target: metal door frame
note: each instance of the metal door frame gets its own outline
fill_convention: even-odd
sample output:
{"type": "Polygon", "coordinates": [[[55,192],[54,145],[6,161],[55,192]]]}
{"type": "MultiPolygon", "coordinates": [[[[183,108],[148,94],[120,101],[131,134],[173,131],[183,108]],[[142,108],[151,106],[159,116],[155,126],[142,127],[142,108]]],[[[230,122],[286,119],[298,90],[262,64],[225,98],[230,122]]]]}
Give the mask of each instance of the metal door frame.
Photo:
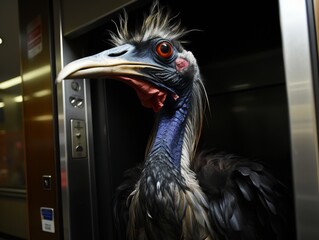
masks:
{"type": "MultiPolygon", "coordinates": [[[[290,124],[291,146],[293,169],[297,235],[297,239],[319,239],[319,229],[317,225],[319,221],[319,177],[317,113],[315,81],[311,37],[309,18],[309,6],[314,0],[279,0],[279,7],[285,69],[290,124]]],[[[62,175],[67,173],[70,167],[77,167],[69,164],[74,160],[67,149],[71,144],[70,129],[67,127],[70,119],[83,119],[85,122],[88,147],[87,157],[79,160],[86,168],[82,181],[87,183],[81,190],[86,199],[83,207],[87,210],[84,215],[69,204],[72,196],[70,185],[77,185],[76,179],[72,183],[72,177],[66,175],[66,185],[62,186],[63,210],[64,239],[74,239],[72,227],[89,229],[92,233],[91,239],[97,239],[96,218],[97,210],[95,204],[94,190],[95,182],[93,170],[93,154],[91,142],[92,126],[90,119],[90,85],[88,80],[77,80],[84,91],[72,95],[72,82],[65,81],[57,86],[59,118],[60,151],[62,175]],[[76,96],[83,99],[85,104],[82,109],[74,109],[68,105],[72,96],[76,96]],[[71,93],[67,96],[66,92],[71,93]]],[[[54,1],[55,40],[56,50],[57,72],[68,62],[77,58],[64,38],[61,25],[61,14],[59,1],[54,1]]]]}
{"type": "Polygon", "coordinates": [[[312,1],[302,0],[279,0],[281,29],[282,35],[284,60],[288,101],[290,125],[291,145],[294,185],[297,239],[319,239],[319,230],[318,226],[319,218],[319,187],[318,136],[317,121],[318,123],[316,95],[317,77],[314,63],[315,61],[313,53],[314,49],[312,43],[313,37],[312,30],[312,1]]]}
{"type": "MultiPolygon", "coordinates": [[[[61,82],[57,84],[58,120],[59,130],[60,152],[61,195],[62,196],[63,234],[65,240],[100,239],[98,214],[95,170],[93,144],[93,130],[92,121],[90,79],[76,79],[61,82]],[[71,124],[75,121],[79,122],[84,130],[81,134],[81,140],[86,146],[86,154],[77,156],[72,152],[76,146],[71,142],[77,139],[71,124]]],[[[117,10],[112,8],[118,4],[123,4],[121,7],[134,5],[139,0],[124,0],[120,2],[115,0],[108,3],[108,7],[102,15],[98,15],[86,24],[80,26],[70,33],[64,31],[63,26],[63,5],[67,2],[57,1],[53,1],[54,40],[55,44],[56,71],[57,73],[68,63],[83,56],[87,52],[82,48],[86,45],[85,38],[81,39],[81,35],[98,24],[102,20],[117,10]],[[73,42],[73,37],[77,37],[73,42]]],[[[81,11],[85,13],[86,9],[81,9],[77,8],[77,17],[81,16],[81,11]]],[[[93,4],[92,1],[88,1],[84,4],[93,4]]],[[[76,2],[72,0],[67,3],[76,2]]]]}

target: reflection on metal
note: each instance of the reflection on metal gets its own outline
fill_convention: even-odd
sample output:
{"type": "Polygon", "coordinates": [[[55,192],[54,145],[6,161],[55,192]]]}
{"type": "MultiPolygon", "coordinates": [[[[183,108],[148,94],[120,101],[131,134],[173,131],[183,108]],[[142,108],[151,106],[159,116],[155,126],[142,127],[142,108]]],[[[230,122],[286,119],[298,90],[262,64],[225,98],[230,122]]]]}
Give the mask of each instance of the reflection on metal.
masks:
{"type": "MultiPolygon", "coordinates": [[[[315,21],[316,28],[317,38],[316,37],[317,41],[317,49],[319,49],[319,0],[313,0],[314,4],[315,21]]],[[[319,56],[319,52],[318,50],[318,54],[319,56]]]]}
{"type": "Polygon", "coordinates": [[[284,78],[283,70],[282,49],[274,49],[233,58],[208,64],[201,67],[201,72],[205,79],[214,79],[214,81],[206,81],[205,84],[208,94],[219,94],[223,92],[229,92],[263,87],[272,85],[283,84],[284,78]],[[258,81],[256,78],[258,75],[258,81]]]}
{"type": "Polygon", "coordinates": [[[0,89],[6,89],[17,85],[22,83],[22,81],[21,76],[16,76],[18,77],[15,77],[11,79],[4,81],[0,83],[0,89]]]}
{"type": "Polygon", "coordinates": [[[40,90],[38,91],[33,93],[33,97],[43,97],[51,95],[52,93],[51,89],[42,89],[44,90],[40,90]]]}
{"type": "Polygon", "coordinates": [[[319,217],[319,186],[318,175],[319,171],[318,166],[318,142],[313,81],[309,40],[306,0],[280,0],[280,18],[282,30],[285,69],[286,75],[289,110],[293,166],[296,215],[297,235],[299,240],[305,239],[310,240],[319,239],[319,231],[318,227],[319,217]]]}
{"type": "Polygon", "coordinates": [[[85,1],[69,0],[60,1],[62,5],[63,23],[63,27],[64,35],[77,35],[84,32],[85,30],[92,29],[92,27],[97,25],[98,22],[100,22],[111,14],[125,6],[133,3],[137,0],[110,0],[106,1],[94,0],[85,1]],[[74,6],[76,6],[76,11],[74,11],[74,6]]]}
{"type": "Polygon", "coordinates": [[[72,87],[72,81],[65,81],[60,84],[64,91],[62,102],[63,119],[59,118],[60,124],[62,124],[61,129],[66,132],[60,134],[60,143],[65,146],[67,151],[61,157],[61,181],[62,201],[63,207],[64,239],[98,239],[97,222],[96,202],[95,198],[94,165],[93,156],[92,145],[87,146],[88,139],[92,138],[91,116],[89,105],[90,105],[90,86],[88,80],[77,80],[81,90],[76,92],[72,87]],[[70,101],[70,97],[75,97],[84,99],[82,108],[74,107],[70,101]],[[81,199],[80,202],[76,200],[71,202],[72,199],[81,199]],[[77,186],[81,186],[80,190],[77,186]]]}
{"type": "Polygon", "coordinates": [[[40,77],[43,77],[51,73],[51,68],[49,64],[38,67],[37,69],[33,69],[25,73],[24,72],[23,80],[24,82],[27,81],[33,80],[40,77]]]}
{"type": "Polygon", "coordinates": [[[42,115],[36,116],[31,119],[34,121],[52,121],[53,119],[52,115],[48,114],[49,115],[42,115]]]}
{"type": "Polygon", "coordinates": [[[0,187],[16,189],[25,189],[24,151],[23,130],[22,111],[22,107],[21,102],[22,102],[21,76],[17,77],[1,82],[3,79],[3,75],[1,71],[0,75],[0,88],[1,92],[0,99],[0,187]]]}
{"type": "Polygon", "coordinates": [[[8,197],[21,198],[25,199],[26,197],[26,190],[24,189],[20,189],[4,188],[0,188],[0,197],[8,197]]]}
{"type": "Polygon", "coordinates": [[[23,122],[23,111],[22,104],[15,102],[15,96],[21,96],[22,92],[21,80],[20,49],[18,2],[17,0],[0,0],[0,32],[1,36],[0,41],[0,131],[0,233],[5,233],[15,238],[27,239],[27,197],[25,179],[25,148],[23,122]]]}
{"type": "Polygon", "coordinates": [[[14,102],[18,103],[23,101],[23,99],[22,95],[18,95],[20,96],[17,96],[13,98],[14,102]]]}
{"type": "Polygon", "coordinates": [[[23,93],[23,112],[25,140],[25,160],[26,168],[27,202],[28,214],[27,219],[28,235],[27,239],[60,239],[61,231],[59,219],[60,219],[60,207],[59,202],[60,193],[58,188],[59,178],[57,174],[59,167],[59,153],[56,139],[57,125],[55,117],[56,113],[55,98],[54,94],[55,88],[53,84],[54,80],[54,64],[52,40],[53,31],[50,16],[51,1],[31,0],[27,2],[23,1],[19,1],[19,13],[21,44],[21,70],[23,93]],[[54,231],[48,233],[41,228],[41,215],[39,210],[43,207],[54,209],[54,231]],[[52,184],[50,192],[43,188],[42,181],[43,175],[50,175],[52,184]]]}

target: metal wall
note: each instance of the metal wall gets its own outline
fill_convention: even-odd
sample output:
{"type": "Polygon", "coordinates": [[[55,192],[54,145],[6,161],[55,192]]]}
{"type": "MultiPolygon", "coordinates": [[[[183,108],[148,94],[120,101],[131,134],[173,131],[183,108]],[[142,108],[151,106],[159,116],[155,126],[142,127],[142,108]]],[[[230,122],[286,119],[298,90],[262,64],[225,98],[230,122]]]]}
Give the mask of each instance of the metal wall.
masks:
{"type": "Polygon", "coordinates": [[[52,37],[53,31],[51,23],[51,1],[33,0],[29,1],[19,1],[20,32],[21,42],[21,71],[23,90],[23,106],[24,112],[23,116],[25,133],[25,149],[27,188],[28,232],[28,239],[61,239],[60,226],[59,188],[60,184],[59,177],[59,154],[56,142],[56,131],[57,133],[56,117],[54,73],[54,59],[52,54],[53,48],[52,37]]]}
{"type": "MultiPolygon", "coordinates": [[[[96,104],[90,100],[97,92],[91,92],[91,83],[89,79],[77,79],[70,81],[64,81],[57,86],[59,119],[59,128],[61,175],[61,184],[64,239],[74,239],[78,240],[85,239],[101,239],[109,237],[112,238],[112,230],[110,225],[104,226],[99,225],[99,218],[107,216],[111,216],[112,209],[107,209],[107,212],[101,212],[98,206],[97,191],[96,189],[99,184],[96,179],[97,161],[95,156],[93,134],[93,125],[92,110],[96,104]],[[79,145],[84,149],[80,153],[75,150],[79,145]],[[81,130],[81,137],[77,139],[76,135],[81,130]]],[[[54,15],[55,31],[57,72],[66,64],[71,61],[89,54],[88,42],[90,38],[88,31],[93,28],[99,27],[102,20],[107,21],[111,15],[122,7],[126,6],[130,8],[138,1],[109,1],[102,3],[99,1],[83,1],[79,4],[74,1],[70,0],[68,1],[54,2],[54,15]]],[[[99,130],[96,138],[105,131],[99,130]]],[[[104,171],[102,176],[105,176],[108,172],[104,171]]],[[[104,190],[108,193],[108,188],[104,190]]]]}
{"type": "MultiPolygon", "coordinates": [[[[293,191],[288,107],[284,71],[280,30],[279,13],[277,1],[269,1],[265,3],[248,2],[230,6],[226,3],[215,3],[214,8],[206,8],[206,1],[189,7],[180,1],[168,2],[175,12],[180,12],[182,23],[189,28],[199,28],[204,31],[190,36],[190,43],[186,47],[194,53],[200,65],[207,88],[211,105],[212,114],[208,116],[201,143],[201,147],[214,147],[264,161],[289,187],[293,191]],[[202,13],[200,18],[189,18],[192,13],[202,13]]],[[[62,185],[64,232],[65,239],[100,238],[113,238],[112,229],[112,193],[120,181],[123,171],[136,163],[143,154],[147,139],[148,124],[153,121],[151,112],[146,112],[137,106],[138,102],[130,90],[120,84],[112,82],[97,82],[93,80],[76,80],[82,90],[77,92],[72,86],[72,81],[64,81],[58,88],[61,161],[61,172],[67,183],[62,185]],[[86,130],[87,156],[72,156],[72,120],[80,120],[86,130]],[[73,107],[69,99],[83,100],[84,104],[82,108],[73,107]]],[[[63,15],[58,18],[60,35],[56,39],[59,64],[57,70],[68,62],[80,57],[100,51],[107,47],[104,37],[107,30],[112,29],[112,24],[97,25],[87,28],[80,35],[64,32],[60,27],[65,25],[63,15]]],[[[130,19],[141,18],[141,12],[149,9],[141,7],[130,12],[130,19]]],[[[291,224],[292,240],[295,236],[294,225],[294,209],[292,209],[291,224]]],[[[293,204],[293,196],[290,203],[293,204]]]]}
{"type": "MultiPolygon", "coordinates": [[[[19,194],[6,191],[0,198],[0,232],[27,239],[91,239],[112,238],[112,193],[121,179],[121,173],[141,158],[153,118],[152,113],[140,107],[134,92],[120,83],[78,79],[55,85],[55,74],[67,63],[77,58],[105,49],[105,30],[113,28],[107,23],[121,7],[125,6],[132,10],[131,18],[138,18],[145,9],[134,1],[121,1],[107,2],[101,8],[98,2],[91,8],[92,1],[81,2],[81,8],[77,7],[75,15],[74,1],[32,1],[19,1],[23,98],[25,141],[25,156],[27,184],[27,200],[23,189],[19,194]],[[48,230],[42,227],[41,206],[54,210],[54,218],[48,230]],[[79,128],[83,137],[80,143],[86,145],[85,155],[74,154],[74,149],[79,143],[74,137],[79,128]]],[[[275,0],[262,3],[256,1],[235,3],[231,6],[227,3],[215,3],[213,8],[204,7],[208,4],[203,1],[189,7],[181,1],[161,1],[171,6],[175,12],[179,12],[183,24],[189,28],[201,28],[202,32],[190,35],[190,42],[187,46],[198,59],[207,88],[212,112],[208,113],[200,147],[214,147],[264,161],[288,186],[294,196],[291,200],[294,205],[292,212],[292,239],[318,239],[319,205],[318,122],[318,0],[275,0]],[[188,17],[195,13],[200,13],[200,17],[188,17]]]]}
{"type": "Polygon", "coordinates": [[[24,145],[23,122],[23,111],[21,98],[22,96],[22,90],[20,72],[19,12],[18,5],[18,0],[4,0],[0,2],[0,238],[4,235],[9,235],[22,238],[26,238],[27,234],[27,207],[26,198],[24,145]],[[14,101],[19,97],[21,101],[14,101]],[[10,27],[7,26],[10,22],[10,27]]]}
{"type": "Polygon", "coordinates": [[[318,84],[318,55],[316,47],[313,43],[316,42],[314,31],[314,25],[312,1],[296,0],[292,1],[288,0],[280,0],[281,23],[283,40],[284,51],[285,70],[288,96],[289,114],[291,138],[291,145],[295,193],[297,233],[298,239],[314,240],[319,238],[319,231],[318,227],[319,217],[319,190],[318,133],[317,121],[318,115],[318,95],[316,96],[318,84]]]}

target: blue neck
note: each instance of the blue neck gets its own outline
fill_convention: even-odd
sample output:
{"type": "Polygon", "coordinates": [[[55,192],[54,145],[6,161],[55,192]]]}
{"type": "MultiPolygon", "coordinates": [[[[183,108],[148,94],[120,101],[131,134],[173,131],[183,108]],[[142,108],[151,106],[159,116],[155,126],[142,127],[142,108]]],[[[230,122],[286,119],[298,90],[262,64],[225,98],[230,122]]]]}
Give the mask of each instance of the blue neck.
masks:
{"type": "Polygon", "coordinates": [[[158,125],[157,130],[153,144],[148,155],[148,159],[159,159],[171,162],[176,168],[180,168],[181,155],[182,151],[183,141],[187,116],[189,109],[189,97],[185,97],[183,99],[179,99],[177,102],[171,103],[175,107],[169,106],[165,106],[160,113],[158,125]]]}

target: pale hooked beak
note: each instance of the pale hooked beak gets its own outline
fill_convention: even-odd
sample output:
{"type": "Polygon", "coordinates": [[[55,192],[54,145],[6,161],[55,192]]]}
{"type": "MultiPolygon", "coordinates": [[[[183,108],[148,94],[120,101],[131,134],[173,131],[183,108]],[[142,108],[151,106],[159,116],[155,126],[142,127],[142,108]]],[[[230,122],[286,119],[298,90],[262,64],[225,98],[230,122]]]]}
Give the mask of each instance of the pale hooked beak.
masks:
{"type": "Polygon", "coordinates": [[[159,65],[150,60],[148,56],[140,58],[133,54],[135,49],[131,44],[126,44],[102,52],[97,54],[76,60],[66,65],[57,76],[57,82],[60,82],[65,79],[94,78],[115,79],[123,81],[133,87],[136,91],[141,101],[143,106],[151,108],[156,112],[160,110],[164,104],[167,94],[170,93],[174,99],[179,97],[172,90],[159,85],[155,78],[154,80],[153,74],[147,74],[150,72],[159,71],[163,71],[163,68],[159,65]]]}

